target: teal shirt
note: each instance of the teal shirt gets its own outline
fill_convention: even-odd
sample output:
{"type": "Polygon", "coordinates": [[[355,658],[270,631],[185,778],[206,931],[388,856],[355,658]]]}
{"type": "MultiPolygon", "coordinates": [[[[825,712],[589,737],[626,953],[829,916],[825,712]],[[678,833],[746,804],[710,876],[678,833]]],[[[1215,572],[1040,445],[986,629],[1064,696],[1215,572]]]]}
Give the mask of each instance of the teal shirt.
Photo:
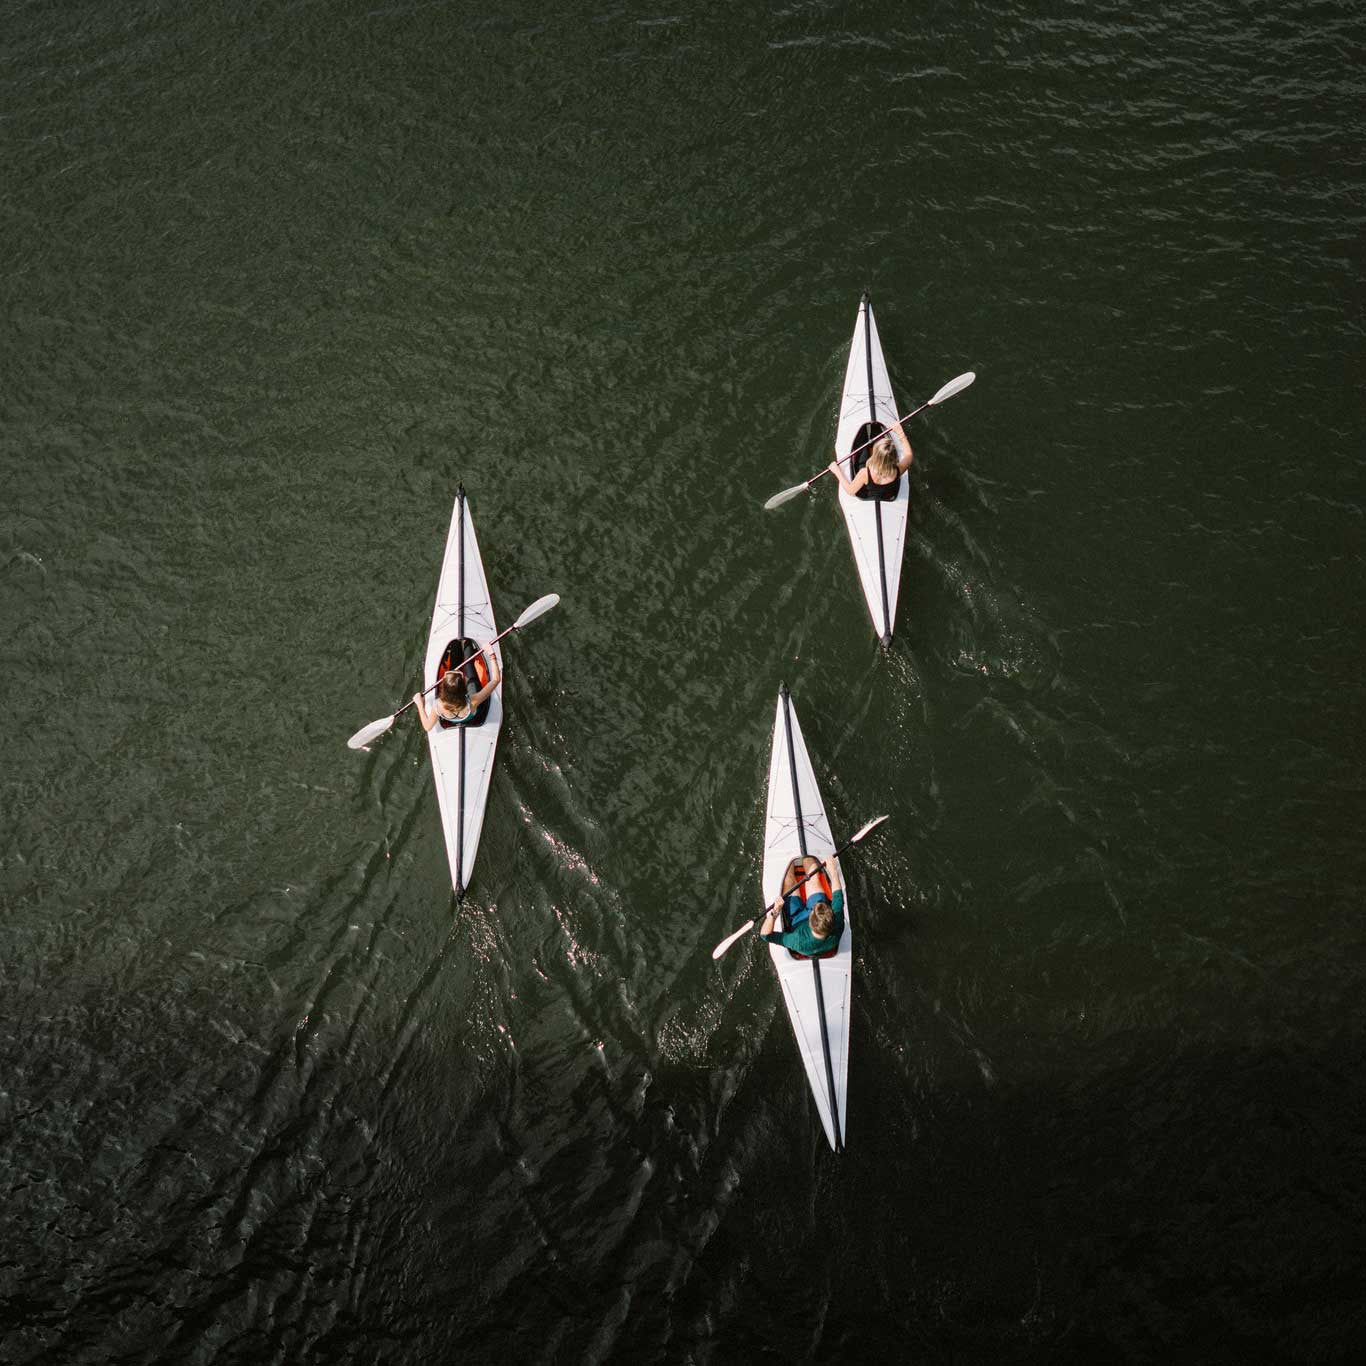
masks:
{"type": "Polygon", "coordinates": [[[767,942],[780,944],[801,955],[810,957],[818,955],[836,947],[845,929],[843,889],[834,892],[830,903],[834,918],[834,924],[830,936],[818,939],[809,929],[809,920],[802,921],[795,930],[784,933],[776,932],[760,936],[767,942]]]}

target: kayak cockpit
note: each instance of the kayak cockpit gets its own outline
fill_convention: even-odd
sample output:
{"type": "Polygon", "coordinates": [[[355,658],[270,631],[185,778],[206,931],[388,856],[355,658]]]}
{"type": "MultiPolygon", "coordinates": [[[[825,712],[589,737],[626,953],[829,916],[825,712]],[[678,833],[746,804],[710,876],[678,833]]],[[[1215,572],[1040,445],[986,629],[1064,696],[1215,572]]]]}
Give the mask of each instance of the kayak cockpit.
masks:
{"type": "MultiPolygon", "coordinates": [[[[456,666],[465,661],[463,669],[471,696],[487,684],[489,677],[487,663],[477,642],[469,637],[452,639],[444,649],[437,674],[438,680],[456,666]]],[[[438,714],[438,723],[441,729],[470,728],[480,726],[487,720],[492,700],[491,696],[486,698],[475,711],[474,715],[462,721],[451,721],[438,714]]]]}
{"type": "MultiPolygon", "coordinates": [[[[863,424],[854,437],[851,448],[863,447],[850,462],[850,479],[854,478],[860,469],[864,468],[872,452],[873,443],[888,430],[883,423],[874,421],[863,424]]],[[[899,495],[902,474],[887,484],[874,483],[870,475],[865,484],[858,492],[857,497],[866,501],[894,501],[899,495]]]]}
{"type": "MultiPolygon", "coordinates": [[[[812,907],[819,895],[828,903],[833,903],[833,894],[828,876],[823,867],[817,873],[792,891],[785,891],[779,916],[779,923],[783,933],[790,932],[809,919],[812,907]],[[794,897],[800,900],[800,906],[790,914],[790,900],[794,897]]],[[[825,959],[835,957],[839,950],[838,942],[829,949],[819,954],[811,955],[800,954],[789,948],[787,952],[790,958],[802,961],[810,958],[825,959]]],[[[795,860],[789,866],[785,881],[801,876],[801,870],[796,866],[799,860],[795,860]]]]}

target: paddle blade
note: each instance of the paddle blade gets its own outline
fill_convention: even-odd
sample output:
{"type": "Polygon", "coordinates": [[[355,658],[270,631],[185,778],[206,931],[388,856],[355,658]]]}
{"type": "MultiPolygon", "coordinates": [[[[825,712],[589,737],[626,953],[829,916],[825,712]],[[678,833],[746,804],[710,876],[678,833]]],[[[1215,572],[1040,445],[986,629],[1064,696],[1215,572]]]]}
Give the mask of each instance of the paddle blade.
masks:
{"type": "Polygon", "coordinates": [[[932,398],[928,400],[926,406],[938,404],[960,392],[975,381],[975,372],[965,372],[948,382],[938,390],[932,398]]]}
{"type": "Polygon", "coordinates": [[[750,930],[756,921],[751,919],[724,940],[712,951],[713,960],[719,959],[733,944],[750,930]]]}
{"type": "Polygon", "coordinates": [[[363,749],[369,744],[391,728],[395,720],[395,714],[370,723],[351,736],[347,743],[349,747],[355,750],[363,749]]]}
{"type": "Polygon", "coordinates": [[[849,844],[855,844],[859,842],[864,838],[875,828],[882,823],[889,819],[889,815],[882,815],[872,819],[850,838],[849,844]]]}
{"type": "Polygon", "coordinates": [[[514,623],[513,629],[521,629],[553,609],[560,602],[560,595],[552,593],[538,599],[527,607],[514,623]]]}
{"type": "Polygon", "coordinates": [[[794,498],[806,490],[808,486],[805,482],[787,489],[775,495],[765,502],[763,506],[764,510],[773,510],[794,498]]]}

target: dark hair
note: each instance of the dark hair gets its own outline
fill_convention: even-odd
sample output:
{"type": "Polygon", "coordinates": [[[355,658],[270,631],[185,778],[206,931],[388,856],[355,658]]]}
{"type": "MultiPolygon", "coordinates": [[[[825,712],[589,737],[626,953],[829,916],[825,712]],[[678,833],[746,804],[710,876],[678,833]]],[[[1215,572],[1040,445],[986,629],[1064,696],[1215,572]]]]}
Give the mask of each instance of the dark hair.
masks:
{"type": "Polygon", "coordinates": [[[438,686],[437,700],[456,709],[464,708],[468,703],[469,692],[467,679],[462,671],[451,670],[444,674],[438,686]]]}

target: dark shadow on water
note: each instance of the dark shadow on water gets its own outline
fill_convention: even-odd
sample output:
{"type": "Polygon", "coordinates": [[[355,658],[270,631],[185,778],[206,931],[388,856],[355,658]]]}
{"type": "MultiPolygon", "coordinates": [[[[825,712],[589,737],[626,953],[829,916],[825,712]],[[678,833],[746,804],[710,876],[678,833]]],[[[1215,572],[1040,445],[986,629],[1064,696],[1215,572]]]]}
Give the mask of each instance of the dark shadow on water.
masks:
{"type": "Polygon", "coordinates": [[[1124,1062],[1075,1061],[1071,1075],[989,1083],[962,1057],[931,1071],[916,1052],[949,1054],[937,1041],[884,1047],[857,1015],[847,1156],[827,1151],[781,1014],[769,1016],[726,1058],[690,1064],[622,1056],[590,1039],[552,1038],[496,1053],[471,1013],[435,1048],[433,1031],[365,1046],[301,1047],[291,1034],[266,1051],[244,1040],[229,1054],[169,1047],[165,1070],[125,1074],[99,1105],[83,1111],[60,1066],[29,1072],[3,1147],[9,1234],[1,1287],[5,1361],[713,1361],[1350,1361],[1366,1327],[1366,1118],[1357,1039],[1345,1035],[1327,1049],[1174,1047],[1161,1036],[1123,1039],[1124,1062]]]}

